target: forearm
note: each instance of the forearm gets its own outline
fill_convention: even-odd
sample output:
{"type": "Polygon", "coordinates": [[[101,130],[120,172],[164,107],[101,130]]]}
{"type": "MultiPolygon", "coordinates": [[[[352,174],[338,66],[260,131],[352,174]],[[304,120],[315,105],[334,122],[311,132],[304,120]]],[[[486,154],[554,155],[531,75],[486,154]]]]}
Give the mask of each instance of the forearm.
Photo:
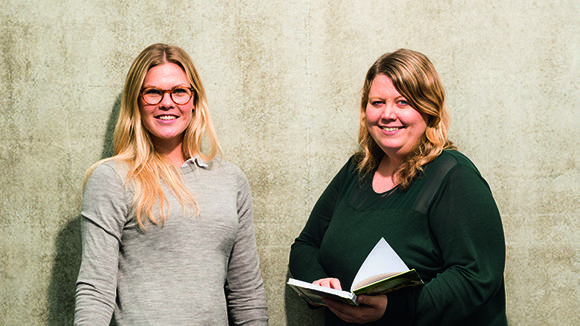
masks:
{"type": "Polygon", "coordinates": [[[256,247],[244,249],[240,246],[234,250],[228,272],[226,289],[227,305],[232,319],[235,325],[267,325],[268,320],[267,315],[267,308],[265,292],[258,262],[256,247]],[[233,257],[238,256],[235,250],[245,250],[244,257],[233,257]]]}
{"type": "Polygon", "coordinates": [[[268,321],[267,314],[267,308],[265,292],[259,266],[259,261],[256,246],[251,243],[254,238],[250,236],[245,244],[245,241],[237,242],[231,256],[228,271],[226,289],[226,295],[228,308],[231,318],[235,325],[267,325],[268,321]]]}
{"type": "Polygon", "coordinates": [[[115,307],[117,264],[118,258],[118,245],[117,240],[109,235],[97,226],[87,219],[83,217],[81,222],[83,253],[82,260],[76,287],[75,325],[109,325],[115,307]]]}
{"type": "Polygon", "coordinates": [[[266,297],[260,270],[254,227],[253,211],[251,195],[246,178],[241,178],[240,190],[238,194],[238,217],[239,227],[235,242],[229,260],[227,277],[226,292],[228,309],[231,317],[235,325],[268,325],[266,297]]]}
{"type": "Polygon", "coordinates": [[[77,326],[90,326],[99,325],[108,326],[111,320],[114,308],[110,301],[105,299],[111,295],[100,293],[92,284],[82,283],[77,283],[76,300],[75,308],[74,325],[77,326]]]}
{"type": "Polygon", "coordinates": [[[295,240],[291,247],[289,262],[289,268],[293,277],[307,282],[312,282],[319,279],[329,277],[322,266],[320,258],[320,248],[333,214],[340,187],[339,182],[339,178],[335,177],[317,201],[311,212],[307,222],[300,234],[295,240]]]}
{"type": "Polygon", "coordinates": [[[231,288],[227,290],[228,309],[234,325],[249,325],[264,326],[268,325],[267,308],[263,284],[260,282],[255,284],[254,288],[237,289],[233,290],[231,288]]]}
{"type": "Polygon", "coordinates": [[[289,261],[289,269],[293,278],[308,282],[312,282],[316,280],[328,277],[321,265],[319,258],[319,249],[312,244],[298,238],[292,246],[291,249],[289,261]]]}

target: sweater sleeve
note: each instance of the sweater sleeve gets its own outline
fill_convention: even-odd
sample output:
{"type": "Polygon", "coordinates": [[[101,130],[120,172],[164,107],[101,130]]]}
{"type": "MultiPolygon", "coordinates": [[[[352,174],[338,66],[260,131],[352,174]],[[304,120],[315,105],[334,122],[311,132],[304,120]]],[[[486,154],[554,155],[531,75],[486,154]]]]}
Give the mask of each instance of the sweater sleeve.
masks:
{"type": "Polygon", "coordinates": [[[328,277],[321,264],[319,254],[321,244],[334,212],[335,206],[341,193],[342,185],[349,172],[353,159],[351,158],[343,167],[330,183],[319,198],[313,208],[305,226],[300,234],[291,247],[289,262],[289,267],[292,277],[307,282],[312,282],[316,280],[328,277]]]}
{"type": "Polygon", "coordinates": [[[129,210],[122,181],[112,166],[102,164],[97,167],[88,180],[84,190],[81,217],[82,253],[82,260],[76,287],[75,325],[109,325],[115,307],[119,246],[124,222],[129,210]]]}
{"type": "Polygon", "coordinates": [[[235,325],[268,325],[267,308],[264,287],[259,266],[259,262],[253,222],[253,211],[251,193],[248,182],[244,174],[240,170],[238,178],[239,187],[237,199],[239,226],[238,233],[231,254],[228,266],[226,290],[229,314],[231,319],[235,325]]]}
{"type": "Polygon", "coordinates": [[[429,213],[431,228],[441,253],[443,265],[442,271],[432,279],[418,292],[410,292],[417,294],[415,325],[456,325],[475,313],[502,289],[503,283],[503,276],[505,260],[505,243],[500,215],[488,185],[474,168],[459,164],[449,172],[429,213]]]}

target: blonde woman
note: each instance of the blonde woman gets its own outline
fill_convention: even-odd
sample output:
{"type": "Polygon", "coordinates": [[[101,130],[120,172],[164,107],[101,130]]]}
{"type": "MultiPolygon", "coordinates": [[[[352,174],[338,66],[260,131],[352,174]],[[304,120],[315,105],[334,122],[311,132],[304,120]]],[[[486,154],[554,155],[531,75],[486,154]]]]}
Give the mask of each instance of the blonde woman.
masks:
{"type": "Polygon", "coordinates": [[[326,299],[325,325],[358,325],[506,325],[504,280],[505,244],[501,219],[490,189],[472,162],[457,150],[447,138],[449,120],[444,101],[444,92],[438,75],[429,59],[419,52],[403,49],[381,56],[367,72],[362,94],[359,139],[360,148],[338,173],[318,200],[303,230],[292,246],[290,258],[290,270],[294,278],[337,289],[349,289],[359,267],[378,241],[383,237],[398,254],[409,268],[417,270],[426,285],[387,294],[371,296],[362,295],[357,298],[360,306],[356,307],[326,299]]]}
{"type": "Polygon", "coordinates": [[[114,139],[115,156],[96,163],[87,173],[82,206],[82,235],[83,255],[77,283],[75,325],[108,325],[113,317],[117,325],[228,325],[228,317],[233,325],[267,325],[265,294],[261,277],[253,226],[253,212],[251,195],[247,179],[239,168],[215,157],[221,151],[212,125],[203,86],[191,59],[180,47],[155,43],[142,51],[134,61],[128,73],[114,139]],[[208,147],[202,151],[202,138],[208,147]]]}

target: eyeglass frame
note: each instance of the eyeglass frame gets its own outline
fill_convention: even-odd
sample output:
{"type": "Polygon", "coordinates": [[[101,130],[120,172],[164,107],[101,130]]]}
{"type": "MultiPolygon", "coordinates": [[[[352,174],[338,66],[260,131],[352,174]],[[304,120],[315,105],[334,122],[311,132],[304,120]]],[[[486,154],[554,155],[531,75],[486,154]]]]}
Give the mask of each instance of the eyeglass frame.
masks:
{"type": "Polygon", "coordinates": [[[169,90],[164,90],[160,88],[156,87],[145,87],[140,90],[139,94],[141,99],[148,105],[156,105],[162,102],[164,97],[166,93],[169,93],[170,97],[171,100],[177,105],[185,105],[189,103],[196,95],[195,89],[191,86],[190,87],[180,86],[176,86],[169,90]],[[173,98],[173,91],[176,89],[187,89],[191,91],[191,95],[189,99],[184,103],[180,104],[176,102],[173,98]],[[162,94],[160,99],[158,103],[152,104],[147,102],[144,98],[144,91],[152,89],[158,90],[163,93],[162,94]]]}

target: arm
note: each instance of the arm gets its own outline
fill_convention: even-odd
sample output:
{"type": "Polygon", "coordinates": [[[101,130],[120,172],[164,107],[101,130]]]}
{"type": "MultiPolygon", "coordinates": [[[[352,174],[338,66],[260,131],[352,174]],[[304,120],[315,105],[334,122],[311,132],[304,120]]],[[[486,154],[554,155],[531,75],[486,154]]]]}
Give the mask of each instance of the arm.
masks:
{"type": "Polygon", "coordinates": [[[342,182],[349,172],[349,166],[353,160],[351,159],[339,172],[333,179],[319,198],[311,212],[307,222],[304,228],[291,247],[289,268],[293,278],[308,282],[327,278],[328,276],[321,265],[319,254],[320,247],[324,236],[333,215],[335,205],[339,197],[342,186],[342,182]]]}
{"type": "MultiPolygon", "coordinates": [[[[433,234],[439,246],[443,267],[441,271],[421,289],[411,292],[417,294],[415,320],[416,325],[444,325],[460,323],[474,314],[502,289],[505,258],[505,243],[500,216],[494,200],[487,184],[473,168],[460,165],[450,171],[428,214],[433,234]]],[[[387,316],[394,311],[387,308],[387,316]]]]}
{"type": "Polygon", "coordinates": [[[93,173],[86,184],[83,198],[81,226],[82,232],[82,260],[77,282],[75,316],[74,325],[109,325],[115,306],[119,245],[123,224],[128,208],[124,199],[122,182],[116,173],[110,166],[100,165],[93,173]]]}
{"type": "Polygon", "coordinates": [[[229,313],[235,325],[268,325],[266,298],[259,266],[259,261],[253,223],[253,212],[251,194],[248,182],[245,176],[242,173],[239,177],[239,188],[237,201],[238,209],[239,229],[229,261],[227,277],[226,292],[229,313]]]}
{"type": "Polygon", "coordinates": [[[83,216],[81,221],[82,239],[82,261],[76,288],[75,325],[109,325],[115,306],[117,265],[118,255],[118,241],[105,232],[102,228],[83,216]]]}

